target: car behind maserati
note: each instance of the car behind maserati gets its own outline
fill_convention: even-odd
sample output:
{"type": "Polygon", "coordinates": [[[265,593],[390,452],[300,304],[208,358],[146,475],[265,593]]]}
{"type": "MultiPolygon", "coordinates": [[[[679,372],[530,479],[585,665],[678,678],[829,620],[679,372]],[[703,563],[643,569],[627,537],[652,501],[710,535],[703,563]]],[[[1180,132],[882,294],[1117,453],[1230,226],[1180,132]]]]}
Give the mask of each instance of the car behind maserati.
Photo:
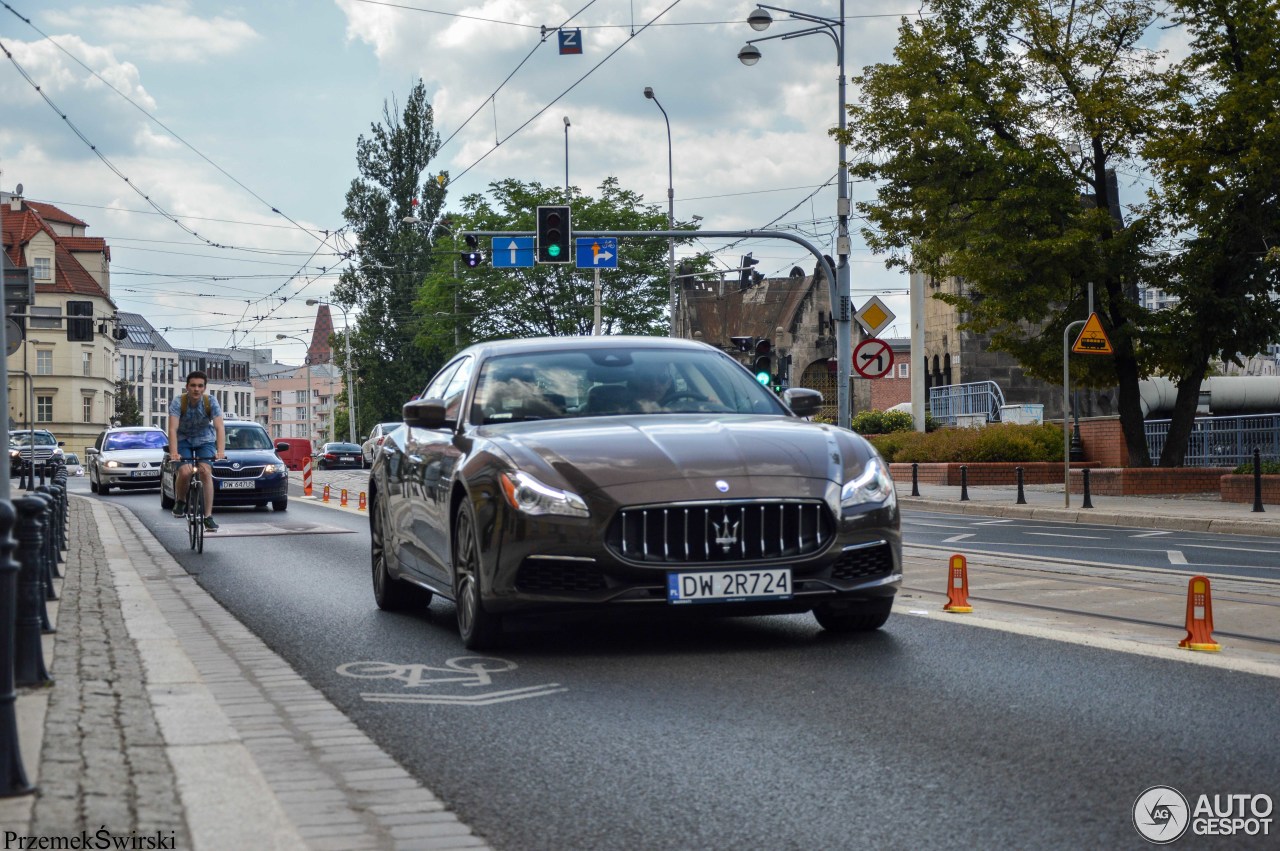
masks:
{"type": "Polygon", "coordinates": [[[513,340],[479,344],[457,354],[404,409],[405,427],[390,432],[374,462],[370,480],[371,568],[375,602],[385,610],[427,605],[435,594],[454,601],[464,646],[477,650],[500,642],[506,618],[528,613],[678,609],[718,615],[813,612],[820,626],[835,632],[873,630],[885,624],[902,577],[899,509],[889,469],[866,439],[848,430],[806,420],[821,404],[821,393],[797,387],[776,396],[730,356],[704,343],[663,338],[593,337],[513,340]]]}

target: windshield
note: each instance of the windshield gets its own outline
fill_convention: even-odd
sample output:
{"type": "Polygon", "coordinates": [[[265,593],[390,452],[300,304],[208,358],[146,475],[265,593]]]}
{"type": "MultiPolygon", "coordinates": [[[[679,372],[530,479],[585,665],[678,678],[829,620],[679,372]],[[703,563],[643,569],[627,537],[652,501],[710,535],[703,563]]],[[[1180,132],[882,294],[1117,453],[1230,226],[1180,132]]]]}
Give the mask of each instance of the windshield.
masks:
{"type": "Polygon", "coordinates": [[[18,445],[23,446],[29,445],[33,443],[38,446],[56,446],[56,440],[52,435],[47,432],[20,432],[11,435],[11,442],[18,445]]]}
{"type": "Polygon", "coordinates": [[[264,428],[255,424],[247,424],[239,425],[232,423],[225,424],[226,444],[226,450],[274,450],[274,447],[264,428]]]}
{"type": "Polygon", "coordinates": [[[74,453],[65,453],[65,462],[69,465],[78,465],[80,462],[78,456],[74,453]]]}
{"type": "Polygon", "coordinates": [[[785,415],[786,410],[776,398],[730,357],[713,350],[622,348],[570,350],[492,357],[481,366],[472,420],[480,425],[527,420],[627,414],[728,413],[785,415]]]}
{"type": "Polygon", "coordinates": [[[168,444],[167,436],[161,431],[139,431],[137,432],[119,432],[111,433],[106,436],[102,447],[104,451],[148,449],[158,449],[168,444]]]}

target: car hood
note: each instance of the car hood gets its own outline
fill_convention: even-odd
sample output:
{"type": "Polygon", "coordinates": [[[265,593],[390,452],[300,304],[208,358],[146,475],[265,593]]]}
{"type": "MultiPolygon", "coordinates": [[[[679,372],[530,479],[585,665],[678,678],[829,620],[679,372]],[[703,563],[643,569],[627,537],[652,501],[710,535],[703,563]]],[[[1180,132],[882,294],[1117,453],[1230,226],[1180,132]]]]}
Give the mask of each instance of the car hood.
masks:
{"type": "Polygon", "coordinates": [[[227,450],[225,453],[228,461],[216,466],[224,466],[237,463],[243,466],[256,466],[268,464],[279,464],[283,463],[275,452],[263,449],[254,449],[250,450],[227,450]]]}
{"type": "Polygon", "coordinates": [[[700,479],[805,478],[840,483],[860,471],[872,453],[868,443],[851,432],[798,419],[770,416],[731,415],[727,416],[652,415],[636,417],[603,417],[486,427],[480,430],[519,467],[543,479],[548,467],[568,486],[583,495],[591,490],[638,483],[700,479]]]}
{"type": "Polygon", "coordinates": [[[108,450],[101,453],[102,464],[112,460],[123,463],[137,463],[145,461],[159,465],[165,456],[163,449],[154,448],[148,449],[143,449],[108,450]]]}

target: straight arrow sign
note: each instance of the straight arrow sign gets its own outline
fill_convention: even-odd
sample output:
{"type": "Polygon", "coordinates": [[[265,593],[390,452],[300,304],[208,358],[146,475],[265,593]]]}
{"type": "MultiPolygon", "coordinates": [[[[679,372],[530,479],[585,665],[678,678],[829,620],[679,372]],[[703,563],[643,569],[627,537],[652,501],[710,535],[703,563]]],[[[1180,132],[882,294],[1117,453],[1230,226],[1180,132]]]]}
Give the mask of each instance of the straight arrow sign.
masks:
{"type": "Polygon", "coordinates": [[[534,248],[535,238],[530,236],[524,237],[494,237],[491,244],[492,248],[490,255],[492,259],[492,265],[496,268],[531,268],[535,265],[534,260],[534,248]]]}

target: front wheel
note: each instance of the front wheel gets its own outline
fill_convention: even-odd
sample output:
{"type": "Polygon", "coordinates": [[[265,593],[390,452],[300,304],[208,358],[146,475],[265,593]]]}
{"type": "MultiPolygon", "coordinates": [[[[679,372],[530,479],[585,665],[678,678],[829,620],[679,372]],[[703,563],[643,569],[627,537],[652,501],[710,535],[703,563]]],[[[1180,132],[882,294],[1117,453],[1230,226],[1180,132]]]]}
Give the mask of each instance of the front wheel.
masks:
{"type": "Polygon", "coordinates": [[[829,631],[844,633],[873,631],[883,626],[888,620],[892,607],[892,597],[853,602],[833,602],[815,606],[813,613],[820,626],[829,631]]]}
{"type": "Polygon", "coordinates": [[[273,500],[271,504],[274,511],[279,512],[283,512],[287,510],[288,504],[288,500],[287,495],[278,499],[273,500]]]}
{"type": "Polygon", "coordinates": [[[162,485],[161,490],[161,504],[162,510],[171,510],[175,504],[175,499],[166,495],[162,485]]]}
{"type": "Polygon", "coordinates": [[[502,617],[485,610],[481,597],[480,557],[477,525],[473,506],[465,499],[455,518],[454,548],[455,600],[459,630],[464,646],[470,650],[481,650],[493,648],[500,642],[502,633],[502,617]]]}
{"type": "Polygon", "coordinates": [[[402,611],[425,607],[430,604],[433,595],[428,591],[412,584],[392,577],[387,568],[387,557],[384,532],[379,503],[375,502],[370,508],[371,571],[374,597],[378,607],[385,611],[402,611]]]}

